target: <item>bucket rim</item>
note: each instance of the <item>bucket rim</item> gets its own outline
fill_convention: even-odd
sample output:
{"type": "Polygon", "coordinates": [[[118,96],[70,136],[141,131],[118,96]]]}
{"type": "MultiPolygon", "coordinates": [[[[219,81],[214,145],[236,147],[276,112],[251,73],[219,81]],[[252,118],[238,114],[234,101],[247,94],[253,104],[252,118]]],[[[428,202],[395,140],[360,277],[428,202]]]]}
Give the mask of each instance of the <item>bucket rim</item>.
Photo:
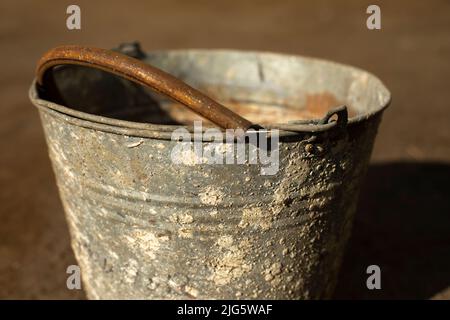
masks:
{"type": "MultiPolygon", "coordinates": [[[[173,131],[180,128],[184,128],[190,133],[194,133],[194,129],[192,125],[174,125],[146,123],[124,120],[92,114],[80,111],[40,98],[38,92],[35,78],[32,82],[29,92],[29,97],[33,104],[41,111],[48,113],[69,123],[86,128],[122,135],[146,138],[150,138],[166,140],[171,140],[171,136],[173,131]]],[[[227,49],[171,49],[169,50],[160,50],[150,51],[146,53],[146,57],[153,55],[158,55],[174,53],[183,54],[236,54],[253,55],[287,59],[291,58],[318,63],[339,66],[355,72],[367,75],[378,83],[383,92],[384,102],[377,106],[372,110],[349,118],[347,122],[347,126],[357,124],[368,120],[377,115],[382,113],[391,103],[392,97],[390,92],[382,81],[375,75],[363,69],[346,64],[332,61],[320,58],[282,53],[278,53],[263,51],[254,51],[227,49]]],[[[307,130],[292,131],[283,129],[283,125],[288,123],[276,123],[268,125],[263,125],[268,129],[279,129],[279,137],[292,136],[301,136],[307,134],[312,134],[331,130],[335,126],[331,123],[321,124],[319,119],[295,121],[303,128],[307,127],[307,130]]],[[[204,126],[202,130],[204,131],[212,127],[204,126]]]]}

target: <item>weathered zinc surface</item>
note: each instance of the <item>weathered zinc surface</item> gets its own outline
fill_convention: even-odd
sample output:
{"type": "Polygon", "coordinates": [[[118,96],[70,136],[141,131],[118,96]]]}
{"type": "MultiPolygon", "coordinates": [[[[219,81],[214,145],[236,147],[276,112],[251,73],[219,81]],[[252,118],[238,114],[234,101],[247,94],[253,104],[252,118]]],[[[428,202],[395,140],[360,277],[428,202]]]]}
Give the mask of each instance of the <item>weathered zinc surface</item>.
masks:
{"type": "MultiPolygon", "coordinates": [[[[335,127],[320,133],[299,133],[280,136],[279,172],[274,175],[261,175],[261,165],[238,164],[219,165],[195,164],[195,154],[188,154],[181,164],[172,164],[170,153],[176,144],[156,128],[117,126],[101,119],[95,121],[87,120],[80,111],[76,117],[48,102],[38,99],[33,87],[30,95],[39,108],[52,162],[70,230],[73,248],[82,271],[83,283],[89,298],[96,299],[236,299],[313,299],[329,297],[333,290],[344,246],[349,236],[360,182],[366,169],[382,110],[389,101],[389,93],[376,78],[362,71],[321,61],[296,57],[249,53],[202,51],[180,51],[151,54],[147,60],[223,101],[231,99],[279,103],[279,99],[298,101],[300,109],[306,94],[328,92],[355,108],[357,115],[343,128],[335,127]],[[236,62],[241,67],[232,69],[236,62]]],[[[70,81],[83,99],[89,97],[82,83],[72,76],[70,81]]],[[[211,143],[204,141],[201,147],[208,148],[211,143]]]]}

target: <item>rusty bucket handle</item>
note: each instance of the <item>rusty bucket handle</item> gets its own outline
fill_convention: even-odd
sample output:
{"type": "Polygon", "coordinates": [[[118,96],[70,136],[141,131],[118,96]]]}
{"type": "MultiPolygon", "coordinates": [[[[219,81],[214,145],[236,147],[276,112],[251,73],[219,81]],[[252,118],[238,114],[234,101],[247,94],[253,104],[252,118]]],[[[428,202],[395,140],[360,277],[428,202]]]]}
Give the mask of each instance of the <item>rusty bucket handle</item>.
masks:
{"type": "Polygon", "coordinates": [[[37,83],[44,91],[46,90],[57,98],[59,95],[55,87],[52,72],[46,72],[55,66],[62,65],[81,65],[103,70],[122,77],[141,85],[149,87],[154,90],[164,94],[176,101],[186,106],[199,115],[209,120],[224,129],[242,129],[245,131],[254,125],[250,122],[219,103],[175,77],[155,67],[133,58],[117,52],[98,48],[74,45],[66,45],[53,48],[44,54],[39,61],[37,65],[36,72],[37,83]]]}

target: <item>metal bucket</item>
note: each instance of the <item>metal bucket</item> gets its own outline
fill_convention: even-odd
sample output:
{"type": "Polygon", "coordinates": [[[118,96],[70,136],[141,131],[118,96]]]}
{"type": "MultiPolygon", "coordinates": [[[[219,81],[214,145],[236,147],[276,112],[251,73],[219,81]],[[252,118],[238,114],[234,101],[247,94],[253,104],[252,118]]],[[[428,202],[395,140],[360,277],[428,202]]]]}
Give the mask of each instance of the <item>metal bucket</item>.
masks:
{"type": "MultiPolygon", "coordinates": [[[[275,175],[262,175],[263,164],[209,165],[185,161],[175,165],[171,159],[171,150],[181,143],[170,138],[174,130],[183,127],[181,119],[196,120],[167,98],[107,72],[110,68],[89,62],[50,68],[59,64],[71,64],[64,53],[53,59],[45,58],[30,91],[30,98],[39,111],[60,193],[70,230],[73,249],[81,269],[84,287],[90,299],[327,299],[332,294],[345,244],[349,236],[360,184],[366,170],[383,109],[390,103],[390,93],[374,75],[352,67],[316,59],[277,54],[218,50],[179,50],[143,54],[135,48],[127,51],[147,64],[162,69],[226,106],[263,127],[279,129],[279,169],[275,175]],[[348,106],[350,113],[347,120],[347,108],[332,109],[341,104],[348,106]]],[[[198,107],[181,94],[177,99],[199,112],[203,99],[198,107]]],[[[128,63],[130,59],[115,53],[111,57],[115,64],[128,63]]],[[[161,91],[174,97],[176,93],[169,86],[161,91]]],[[[233,122],[234,113],[229,113],[231,126],[239,127],[239,121],[233,122]]],[[[143,71],[128,68],[129,73],[142,76],[143,71]]],[[[210,148],[211,142],[206,140],[201,143],[203,149],[210,148]]],[[[140,80],[128,74],[127,78],[142,84],[140,80]]],[[[213,122],[223,121],[203,114],[213,122]]],[[[87,56],[78,52],[80,62],[87,56]]],[[[244,120],[241,127],[248,128],[244,120]]]]}

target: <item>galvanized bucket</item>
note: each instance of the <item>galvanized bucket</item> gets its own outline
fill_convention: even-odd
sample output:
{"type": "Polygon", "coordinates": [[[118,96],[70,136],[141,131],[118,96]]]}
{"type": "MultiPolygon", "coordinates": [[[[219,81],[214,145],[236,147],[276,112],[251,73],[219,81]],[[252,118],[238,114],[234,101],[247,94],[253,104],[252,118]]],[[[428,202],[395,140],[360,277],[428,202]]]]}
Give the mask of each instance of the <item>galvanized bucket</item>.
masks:
{"type": "MultiPolygon", "coordinates": [[[[71,46],[51,50],[38,63],[37,78],[30,89],[30,99],[39,110],[61,198],[65,209],[75,254],[82,271],[84,287],[90,299],[310,299],[328,298],[332,294],[345,244],[349,236],[360,183],[366,169],[382,112],[390,103],[390,93],[374,75],[352,67],[316,59],[278,54],[219,50],[178,50],[143,54],[137,46],[123,46],[121,52],[71,46]],[[190,133],[196,116],[180,103],[222,128],[267,128],[279,130],[279,168],[274,175],[262,174],[264,165],[256,163],[214,165],[188,160],[174,163],[170,152],[182,143],[172,139],[174,130],[184,128],[190,133]],[[143,84],[156,90],[144,89],[143,84]]],[[[200,144],[202,149],[210,148],[212,142],[205,138],[200,144]]]]}

